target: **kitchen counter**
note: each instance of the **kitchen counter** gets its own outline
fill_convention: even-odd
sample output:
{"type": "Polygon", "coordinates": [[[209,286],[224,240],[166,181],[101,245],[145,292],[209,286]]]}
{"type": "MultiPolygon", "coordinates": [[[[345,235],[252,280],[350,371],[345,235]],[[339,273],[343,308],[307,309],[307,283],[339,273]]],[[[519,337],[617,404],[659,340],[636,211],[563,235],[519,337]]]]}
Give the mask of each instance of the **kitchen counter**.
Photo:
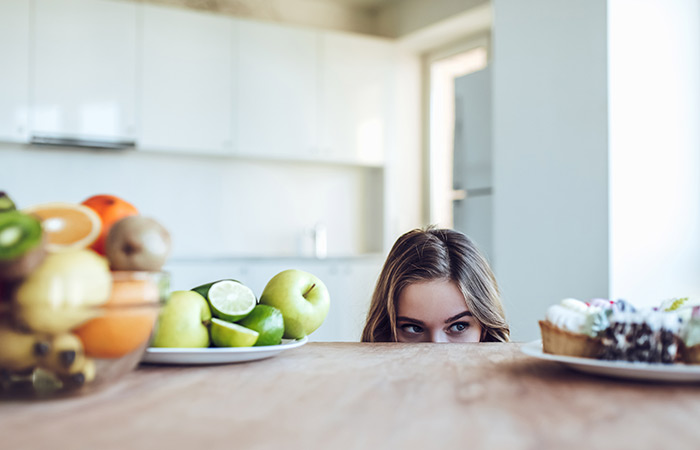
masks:
{"type": "Polygon", "coordinates": [[[240,364],[198,367],[143,366],[116,385],[87,397],[41,402],[8,402],[0,404],[0,441],[6,449],[87,448],[274,449],[476,448],[507,449],[697,448],[700,437],[700,386],[619,381],[576,373],[551,362],[536,360],[521,353],[519,344],[393,344],[311,343],[266,360],[240,364]]]}

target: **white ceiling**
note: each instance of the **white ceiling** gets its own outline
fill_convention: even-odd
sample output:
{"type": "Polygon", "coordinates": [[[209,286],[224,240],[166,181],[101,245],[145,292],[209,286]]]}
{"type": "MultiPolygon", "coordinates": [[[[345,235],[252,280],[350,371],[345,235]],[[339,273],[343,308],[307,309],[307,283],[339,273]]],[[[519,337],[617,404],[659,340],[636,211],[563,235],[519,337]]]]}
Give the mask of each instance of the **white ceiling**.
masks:
{"type": "Polygon", "coordinates": [[[353,7],[366,8],[374,8],[386,6],[386,5],[400,1],[401,0],[316,0],[321,2],[334,3],[345,5],[353,7]]]}

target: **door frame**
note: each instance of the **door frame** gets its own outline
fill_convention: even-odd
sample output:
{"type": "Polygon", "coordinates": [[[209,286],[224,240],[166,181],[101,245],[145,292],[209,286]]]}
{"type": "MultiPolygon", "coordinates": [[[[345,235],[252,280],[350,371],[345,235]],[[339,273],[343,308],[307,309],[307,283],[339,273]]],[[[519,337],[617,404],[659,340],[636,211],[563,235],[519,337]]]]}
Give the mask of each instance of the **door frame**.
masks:
{"type": "MultiPolygon", "coordinates": [[[[466,52],[480,48],[484,48],[486,52],[486,66],[490,66],[491,58],[491,32],[490,27],[488,30],[466,36],[450,43],[426,51],[421,57],[422,83],[421,102],[422,118],[421,122],[423,139],[422,146],[422,163],[423,171],[422,176],[424,180],[422,198],[424,223],[435,224],[437,218],[433,213],[434,205],[432,200],[433,194],[437,188],[436,183],[432,176],[434,165],[434,156],[431,147],[431,113],[430,109],[432,80],[431,75],[431,67],[435,62],[466,52]]],[[[450,162],[450,167],[444,169],[452,178],[452,168],[450,162]]]]}

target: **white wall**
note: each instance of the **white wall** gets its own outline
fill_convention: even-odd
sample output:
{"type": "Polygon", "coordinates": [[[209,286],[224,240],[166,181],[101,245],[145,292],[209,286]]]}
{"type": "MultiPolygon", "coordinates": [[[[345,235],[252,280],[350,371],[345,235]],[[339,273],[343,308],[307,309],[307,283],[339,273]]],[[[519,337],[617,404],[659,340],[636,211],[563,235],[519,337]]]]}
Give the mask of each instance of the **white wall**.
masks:
{"type": "Polygon", "coordinates": [[[700,3],[696,0],[609,0],[610,152],[610,273],[612,297],[628,299],[637,303],[652,306],[664,298],[700,295],[700,3]]]}
{"type": "Polygon", "coordinates": [[[399,73],[393,93],[395,97],[394,102],[393,124],[398,132],[392,133],[391,138],[396,140],[388,146],[394,150],[388,156],[386,167],[386,216],[388,221],[384,243],[386,252],[400,235],[414,228],[423,226],[423,188],[424,184],[422,158],[421,89],[422,82],[420,57],[409,51],[399,50],[397,57],[397,69],[399,73]]]}
{"type": "Polygon", "coordinates": [[[317,164],[262,162],[199,156],[188,156],[132,151],[97,151],[28,147],[2,143],[0,147],[0,189],[8,192],[19,206],[54,201],[80,202],[93,194],[113,193],[134,203],[144,215],[155,217],[170,230],[173,240],[173,257],[256,256],[277,257],[299,255],[302,234],[321,220],[327,227],[329,256],[381,252],[381,247],[368,247],[368,243],[380,241],[370,236],[381,235],[382,223],[381,203],[374,200],[382,195],[381,170],[317,164]]]}
{"type": "Polygon", "coordinates": [[[494,0],[493,52],[494,252],[495,273],[502,290],[514,340],[530,340],[539,336],[537,323],[549,305],[567,297],[589,298],[608,295],[608,205],[606,0],[530,0],[494,0]]]}

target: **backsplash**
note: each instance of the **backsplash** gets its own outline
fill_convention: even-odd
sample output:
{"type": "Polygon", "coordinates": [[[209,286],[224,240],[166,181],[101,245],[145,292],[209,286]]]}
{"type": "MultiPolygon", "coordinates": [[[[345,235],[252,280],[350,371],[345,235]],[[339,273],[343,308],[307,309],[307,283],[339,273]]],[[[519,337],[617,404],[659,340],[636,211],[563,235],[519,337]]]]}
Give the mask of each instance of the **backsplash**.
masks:
{"type": "Polygon", "coordinates": [[[7,191],[20,206],[53,201],[79,202],[93,194],[108,193],[121,196],[166,225],[173,237],[173,257],[255,256],[260,257],[309,256],[308,232],[321,222],[326,230],[328,256],[382,252],[382,183],[381,170],[327,164],[268,162],[200,156],[168,155],[134,151],[99,151],[37,147],[3,144],[0,148],[0,163],[3,173],[0,189],[7,191]]]}

